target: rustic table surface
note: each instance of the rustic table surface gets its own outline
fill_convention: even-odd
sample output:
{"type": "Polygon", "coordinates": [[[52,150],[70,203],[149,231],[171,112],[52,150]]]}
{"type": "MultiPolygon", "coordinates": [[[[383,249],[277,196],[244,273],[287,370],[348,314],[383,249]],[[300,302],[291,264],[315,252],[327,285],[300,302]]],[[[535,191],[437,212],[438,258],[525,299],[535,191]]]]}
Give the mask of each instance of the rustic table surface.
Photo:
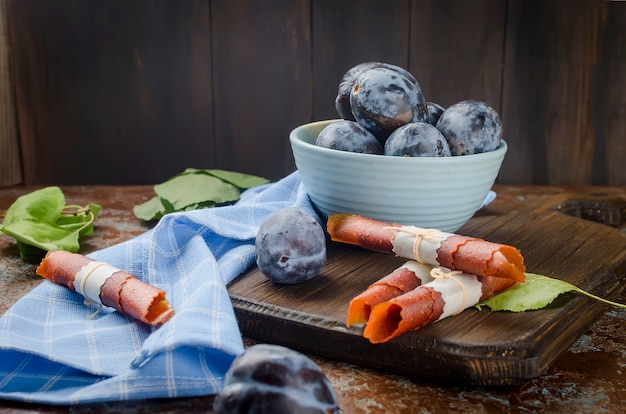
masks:
{"type": "MultiPolygon", "coordinates": [[[[593,323],[538,376],[507,386],[470,385],[459,382],[436,381],[422,376],[413,377],[370,368],[314,354],[310,355],[324,370],[336,389],[341,405],[345,413],[368,413],[511,412],[515,413],[544,412],[582,413],[587,412],[621,412],[626,398],[626,310],[607,306],[597,313],[593,323]]],[[[486,225],[489,214],[503,214],[510,208],[523,208],[536,212],[546,207],[577,219],[601,223],[612,238],[626,238],[626,187],[575,187],[495,186],[498,197],[487,209],[487,213],[475,217],[460,232],[486,225]]],[[[62,188],[69,203],[82,205],[93,202],[103,205],[103,209],[97,220],[94,234],[81,242],[83,254],[130,239],[150,228],[136,219],[132,212],[133,206],[153,196],[150,186],[71,186],[62,188]]],[[[117,402],[68,407],[43,406],[0,400],[0,412],[112,412],[127,413],[150,412],[211,412],[212,396],[170,400],[117,402]]],[[[35,265],[21,262],[12,238],[0,234],[0,315],[42,281],[34,272],[35,265]]],[[[0,214],[4,212],[17,197],[35,188],[13,187],[0,190],[0,214]]],[[[615,280],[623,282],[626,272],[626,263],[620,259],[612,263],[615,280]]],[[[625,304],[624,288],[613,289],[611,299],[625,304]]],[[[624,251],[608,252],[619,259],[624,257],[624,251]]],[[[258,339],[244,338],[246,345],[256,343],[258,339]]],[[[598,237],[603,237],[603,226],[598,237]]]]}

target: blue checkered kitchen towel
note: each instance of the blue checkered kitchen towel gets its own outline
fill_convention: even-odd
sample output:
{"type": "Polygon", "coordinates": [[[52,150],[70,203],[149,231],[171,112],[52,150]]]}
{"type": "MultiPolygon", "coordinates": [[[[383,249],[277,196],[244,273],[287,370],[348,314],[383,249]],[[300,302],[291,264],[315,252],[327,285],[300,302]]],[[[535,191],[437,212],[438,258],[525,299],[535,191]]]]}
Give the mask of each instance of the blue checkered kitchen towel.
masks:
{"type": "Polygon", "coordinates": [[[297,206],[315,214],[296,172],[275,183],[245,191],[237,205],[168,215],[153,229],[134,239],[89,255],[95,259],[108,262],[164,290],[177,314],[159,329],[152,329],[116,312],[104,311],[93,319],[88,318],[95,308],[84,305],[82,296],[46,280],[21,299],[0,318],[0,398],[50,404],[69,404],[136,399],[192,396],[214,394],[222,388],[224,375],[235,356],[243,351],[242,340],[225,285],[254,263],[254,240],[258,227],[270,212],[286,206],[297,206]]]}

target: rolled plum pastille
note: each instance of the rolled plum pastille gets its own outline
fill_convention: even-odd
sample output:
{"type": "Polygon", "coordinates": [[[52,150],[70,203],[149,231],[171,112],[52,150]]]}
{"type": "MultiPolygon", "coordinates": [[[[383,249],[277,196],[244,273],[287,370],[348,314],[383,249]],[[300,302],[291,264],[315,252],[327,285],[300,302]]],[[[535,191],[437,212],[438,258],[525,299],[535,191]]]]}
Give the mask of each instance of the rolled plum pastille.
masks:
{"type": "Polygon", "coordinates": [[[333,214],[328,217],[327,229],[333,241],[356,245],[371,250],[390,253],[423,263],[483,276],[508,278],[521,283],[525,280],[525,268],[523,256],[515,247],[487,241],[483,239],[449,233],[438,230],[385,222],[352,214],[333,214]]]}
{"type": "Polygon", "coordinates": [[[373,283],[363,292],[352,299],[349,305],[346,326],[356,325],[366,323],[369,318],[372,308],[376,305],[412,290],[423,284],[432,280],[431,272],[432,266],[423,264],[415,261],[408,261],[386,276],[373,283]]]}
{"type": "Polygon", "coordinates": [[[515,284],[513,280],[507,278],[478,276],[458,271],[453,271],[443,268],[434,268],[432,272],[433,281],[424,284],[411,291],[376,305],[372,310],[370,317],[363,333],[364,337],[374,344],[386,342],[407,332],[419,329],[429,324],[457,314],[474,305],[515,284]]]}
{"type": "Polygon", "coordinates": [[[36,270],[37,274],[55,283],[66,287],[82,295],[86,300],[102,306],[107,306],[149,325],[156,326],[163,324],[173,316],[174,311],[165,297],[165,292],[141,280],[130,274],[107,263],[94,260],[80,254],[60,250],[52,252],[48,252],[36,270]]]}

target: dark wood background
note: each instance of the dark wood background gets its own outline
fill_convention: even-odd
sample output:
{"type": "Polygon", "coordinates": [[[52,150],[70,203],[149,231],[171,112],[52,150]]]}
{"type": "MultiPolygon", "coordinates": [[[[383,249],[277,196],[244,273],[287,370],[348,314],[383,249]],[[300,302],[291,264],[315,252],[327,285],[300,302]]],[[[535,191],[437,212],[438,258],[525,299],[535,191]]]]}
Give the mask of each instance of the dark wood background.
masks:
{"type": "Polygon", "coordinates": [[[626,185],[626,2],[599,0],[400,0],[388,2],[377,0],[184,0],[110,0],[101,2],[78,0],[6,0],[6,26],[20,163],[15,163],[22,184],[148,184],[160,182],[188,167],[229,169],[279,179],[295,169],[287,139],[290,130],[301,123],[336,117],[334,102],[337,85],[344,72],[357,63],[374,60],[397,64],[410,70],[419,80],[427,99],[446,106],[466,98],[487,101],[500,112],[510,148],[497,182],[504,184],[573,184],[626,185]]]}

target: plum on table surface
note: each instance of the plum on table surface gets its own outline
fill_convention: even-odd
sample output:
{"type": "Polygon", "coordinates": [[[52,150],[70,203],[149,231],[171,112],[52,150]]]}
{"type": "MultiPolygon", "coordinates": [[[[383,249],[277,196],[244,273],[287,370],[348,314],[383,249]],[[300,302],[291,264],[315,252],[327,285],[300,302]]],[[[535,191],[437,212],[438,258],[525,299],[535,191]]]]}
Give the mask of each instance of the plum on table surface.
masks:
{"type": "Polygon", "coordinates": [[[373,154],[383,154],[383,147],[374,135],[355,121],[342,120],[329,124],[321,131],[316,140],[316,146],[350,152],[373,154]]]}
{"type": "Polygon", "coordinates": [[[436,126],[447,139],[452,155],[463,155],[487,152],[497,149],[502,139],[502,124],[499,115],[494,109],[484,102],[471,100],[466,100],[452,105],[445,110],[437,122],[436,126]]]}
{"type": "Polygon", "coordinates": [[[346,71],[339,83],[337,95],[335,101],[335,107],[337,112],[342,119],[356,121],[350,105],[350,94],[354,85],[354,81],[359,74],[365,70],[375,67],[385,67],[400,72],[413,82],[417,84],[417,81],[412,74],[402,67],[387,63],[373,61],[371,62],[363,62],[353,67],[346,71]]]}
{"type": "Polygon", "coordinates": [[[286,413],[331,414],[340,412],[335,391],[320,367],[308,357],[294,350],[279,345],[259,344],[248,348],[234,360],[226,374],[224,387],[214,400],[213,410],[219,414],[235,413],[248,414],[281,414],[286,413]]]}
{"type": "Polygon", "coordinates": [[[373,133],[383,145],[390,133],[399,127],[408,123],[425,121],[427,115],[426,102],[419,86],[397,71],[382,67],[375,67],[363,71],[356,77],[354,86],[351,93],[350,100],[352,112],[358,123],[373,133]]]}
{"type": "Polygon", "coordinates": [[[434,102],[427,102],[427,117],[426,122],[434,126],[435,126],[441,115],[445,110],[445,108],[438,104],[434,102]]]}
{"type": "Polygon", "coordinates": [[[419,157],[447,157],[452,155],[446,138],[431,124],[424,122],[416,122],[404,125],[397,129],[390,135],[385,144],[384,151],[385,155],[392,156],[419,157]]]}
{"type": "Polygon", "coordinates": [[[272,281],[281,284],[295,284],[311,279],[319,273],[326,261],[326,239],[324,230],[316,218],[304,210],[294,207],[284,207],[269,214],[259,227],[255,241],[256,264],[261,272],[272,281]]]}

